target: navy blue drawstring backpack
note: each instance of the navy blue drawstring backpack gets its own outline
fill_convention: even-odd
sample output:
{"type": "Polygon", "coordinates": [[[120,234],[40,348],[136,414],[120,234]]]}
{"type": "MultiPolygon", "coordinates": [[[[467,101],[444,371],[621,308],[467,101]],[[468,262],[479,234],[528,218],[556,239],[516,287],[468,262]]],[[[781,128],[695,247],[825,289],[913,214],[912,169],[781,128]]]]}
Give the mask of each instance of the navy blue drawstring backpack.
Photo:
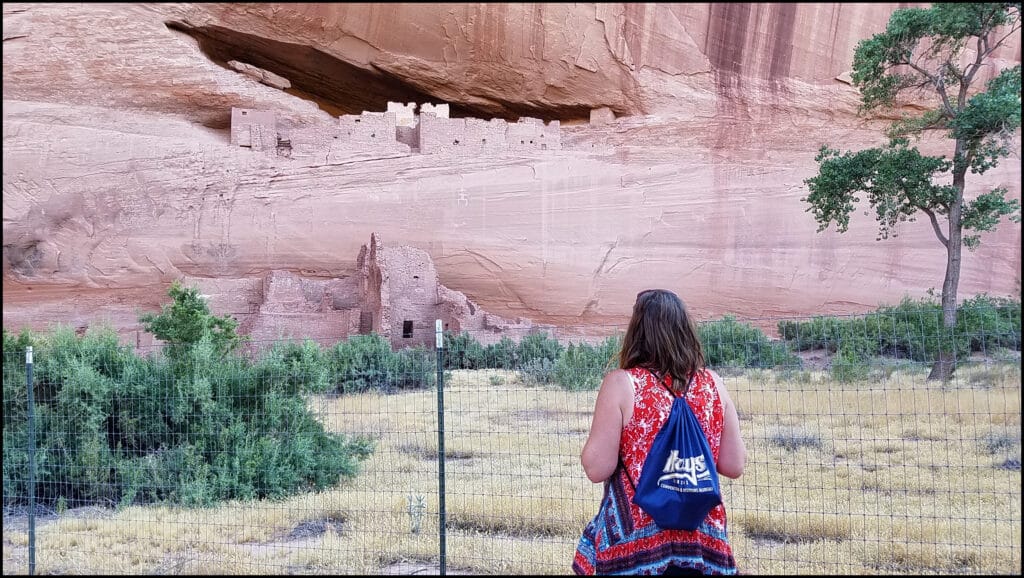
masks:
{"type": "MultiPolygon", "coordinates": [[[[677,396],[662,382],[675,398],[668,418],[656,436],[645,460],[639,483],[634,484],[634,503],[650,516],[661,529],[694,530],[698,528],[711,510],[722,502],[719,480],[712,452],[700,423],[687,402],[684,396],[677,396]]],[[[626,469],[627,477],[633,482],[626,469]]]]}

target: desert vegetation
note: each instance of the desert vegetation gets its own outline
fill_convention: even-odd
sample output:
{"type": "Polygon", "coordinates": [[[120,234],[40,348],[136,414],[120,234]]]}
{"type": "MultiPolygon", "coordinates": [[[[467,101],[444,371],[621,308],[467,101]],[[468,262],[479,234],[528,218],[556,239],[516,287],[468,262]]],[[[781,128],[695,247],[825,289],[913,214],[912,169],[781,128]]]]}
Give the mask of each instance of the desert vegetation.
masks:
{"type": "MultiPolygon", "coordinates": [[[[357,336],[331,346],[284,342],[243,354],[232,339],[219,348],[200,330],[186,346],[143,354],[119,343],[113,331],[99,329],[80,335],[61,327],[46,334],[4,332],[4,572],[27,572],[27,441],[25,373],[19,356],[28,343],[35,347],[37,572],[46,573],[409,573],[439,569],[438,405],[435,352],[417,348],[395,351],[378,335],[357,336]]],[[[906,301],[865,316],[780,321],[779,340],[744,322],[727,318],[699,325],[710,364],[724,375],[738,407],[751,458],[743,478],[723,481],[735,554],[744,573],[1013,573],[1020,565],[1020,302],[981,296],[962,305],[955,336],[942,331],[941,305],[931,300],[906,301]],[[930,356],[942,338],[956,344],[965,359],[950,382],[927,381],[930,356]],[[825,352],[828,364],[806,365],[800,356],[810,351],[825,352]]],[[[588,342],[562,342],[544,333],[483,346],[472,334],[449,334],[443,363],[446,542],[447,573],[566,574],[581,529],[596,511],[602,487],[588,482],[578,466],[598,385],[618,349],[619,335],[588,342]]]]}

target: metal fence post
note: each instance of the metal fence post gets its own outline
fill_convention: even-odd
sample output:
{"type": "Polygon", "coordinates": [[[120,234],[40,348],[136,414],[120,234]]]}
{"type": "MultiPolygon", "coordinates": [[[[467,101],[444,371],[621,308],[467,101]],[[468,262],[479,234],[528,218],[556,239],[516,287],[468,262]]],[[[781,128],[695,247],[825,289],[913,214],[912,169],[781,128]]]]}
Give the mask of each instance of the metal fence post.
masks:
{"type": "Polygon", "coordinates": [[[35,575],[35,439],[34,406],[33,367],[33,346],[26,346],[26,376],[28,415],[28,496],[29,500],[28,523],[28,575],[35,575]]]}
{"type": "Polygon", "coordinates": [[[444,406],[443,399],[444,377],[443,340],[443,327],[441,319],[437,319],[435,324],[437,357],[437,389],[438,411],[438,439],[439,521],[439,576],[446,576],[446,517],[445,494],[445,461],[444,438],[444,406]]]}

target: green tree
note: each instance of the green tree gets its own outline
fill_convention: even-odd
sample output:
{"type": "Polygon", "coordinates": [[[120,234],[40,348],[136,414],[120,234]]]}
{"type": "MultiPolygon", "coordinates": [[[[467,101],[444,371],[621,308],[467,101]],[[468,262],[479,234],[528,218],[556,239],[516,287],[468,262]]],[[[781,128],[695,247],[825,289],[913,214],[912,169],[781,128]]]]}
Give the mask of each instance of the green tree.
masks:
{"type": "Polygon", "coordinates": [[[199,293],[198,288],[182,286],[178,281],[174,281],[167,294],[172,298],[172,303],[164,305],[159,314],[149,313],[141,315],[139,319],[147,332],[168,343],[168,356],[172,359],[180,359],[182,354],[205,337],[209,339],[216,355],[223,356],[234,350],[241,344],[242,338],[237,332],[238,321],[229,316],[216,316],[211,313],[205,299],[199,293]]]}
{"type": "MultiPolygon", "coordinates": [[[[885,31],[860,42],[855,50],[852,79],[861,96],[860,113],[897,109],[901,98],[924,94],[923,112],[903,115],[887,128],[887,145],[845,154],[823,145],[815,159],[819,164],[819,174],[804,181],[810,192],[804,199],[822,231],[834,222],[839,233],[846,232],[855,203],[865,194],[879,224],[879,240],[895,236],[897,223],[913,219],[918,213],[926,215],[948,258],[941,296],[944,328],[951,335],[956,324],[958,287],[963,247],[972,250],[978,246],[980,233],[994,230],[1003,217],[1020,223],[1019,201],[1006,198],[1006,189],[1000,187],[965,199],[966,175],[984,173],[1010,154],[1012,138],[1021,121],[1021,65],[1001,70],[988,81],[983,91],[973,86],[981,72],[994,66],[993,52],[1020,32],[1020,3],[938,3],[929,8],[898,9],[891,16],[885,31]],[[932,131],[942,131],[952,144],[953,157],[923,155],[910,141],[932,131]]],[[[928,379],[949,379],[955,368],[956,358],[951,347],[940,348],[928,379]]]]}

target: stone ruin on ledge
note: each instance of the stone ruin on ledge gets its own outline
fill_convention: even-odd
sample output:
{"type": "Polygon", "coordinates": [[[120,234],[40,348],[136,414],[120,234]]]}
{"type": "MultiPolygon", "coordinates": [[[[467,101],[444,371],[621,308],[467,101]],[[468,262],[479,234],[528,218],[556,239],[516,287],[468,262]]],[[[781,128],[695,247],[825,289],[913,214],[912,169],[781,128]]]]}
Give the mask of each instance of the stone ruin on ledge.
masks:
{"type": "Polygon", "coordinates": [[[538,118],[523,117],[513,124],[501,119],[449,118],[449,105],[424,103],[417,108],[416,102],[406,104],[389,102],[386,112],[364,112],[359,115],[344,115],[338,118],[337,123],[283,127],[273,111],[232,108],[231,123],[231,144],[288,157],[327,156],[328,161],[332,153],[367,152],[441,154],[450,153],[477,154],[485,152],[556,150],[562,149],[560,121],[546,123],[538,118]]]}

